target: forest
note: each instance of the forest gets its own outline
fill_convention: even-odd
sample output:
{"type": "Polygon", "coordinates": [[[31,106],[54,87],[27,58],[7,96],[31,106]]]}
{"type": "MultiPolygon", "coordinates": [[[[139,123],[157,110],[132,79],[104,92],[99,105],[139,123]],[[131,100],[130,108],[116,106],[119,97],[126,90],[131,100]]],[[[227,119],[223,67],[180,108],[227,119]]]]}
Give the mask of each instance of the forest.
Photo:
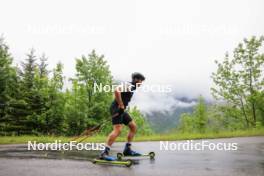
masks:
{"type": "MultiPolygon", "coordinates": [[[[80,134],[84,129],[92,127],[101,123],[109,118],[109,106],[113,98],[112,92],[94,92],[94,83],[100,83],[104,85],[111,85],[117,81],[113,79],[109,66],[103,55],[97,54],[94,49],[90,54],[76,58],[75,67],[75,76],[69,79],[72,86],[65,86],[65,77],[63,71],[63,63],[57,63],[56,67],[51,70],[48,69],[48,59],[46,55],[36,56],[34,49],[31,49],[20,64],[15,65],[7,43],[3,37],[0,40],[0,135],[5,136],[14,135],[49,135],[72,136],[80,134]]],[[[264,38],[262,36],[245,39],[234,49],[232,54],[226,53],[222,61],[214,61],[218,68],[211,76],[212,81],[211,92],[215,100],[213,103],[207,104],[202,96],[199,97],[197,103],[191,113],[182,113],[178,124],[172,132],[181,133],[200,133],[230,131],[258,128],[263,128],[264,124],[264,53],[260,52],[264,38]]],[[[144,116],[135,106],[128,110],[135,120],[138,125],[138,133],[145,135],[150,135],[154,133],[149,122],[144,116]]],[[[102,129],[101,134],[107,134],[111,129],[111,122],[102,129]]]]}
{"type": "MultiPolygon", "coordinates": [[[[33,48],[26,56],[20,66],[14,66],[12,56],[6,43],[1,38],[0,49],[0,106],[0,131],[1,135],[21,135],[25,134],[40,135],[75,135],[79,134],[86,129],[102,122],[104,119],[109,118],[109,106],[113,98],[112,93],[105,92],[93,91],[94,82],[102,83],[104,85],[112,85],[113,79],[109,67],[104,59],[104,56],[98,56],[94,50],[87,57],[85,56],[76,59],[76,76],[70,79],[72,84],[71,88],[64,89],[65,78],[63,74],[63,64],[59,62],[53,70],[48,70],[47,57],[44,55],[37,57],[33,48]]],[[[148,133],[151,131],[149,127],[143,124],[144,120],[140,112],[136,108],[132,108],[131,111],[136,121],[141,124],[142,130],[138,129],[140,133],[148,133]]],[[[108,132],[111,128],[110,124],[104,128],[102,132],[108,132]]]]}

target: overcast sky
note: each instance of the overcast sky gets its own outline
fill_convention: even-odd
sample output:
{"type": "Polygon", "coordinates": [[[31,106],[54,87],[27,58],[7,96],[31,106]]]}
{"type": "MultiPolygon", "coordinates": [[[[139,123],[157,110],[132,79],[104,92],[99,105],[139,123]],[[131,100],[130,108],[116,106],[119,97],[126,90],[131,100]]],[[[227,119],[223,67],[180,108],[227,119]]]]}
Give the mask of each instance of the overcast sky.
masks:
{"type": "Polygon", "coordinates": [[[64,65],[64,72],[67,78],[75,74],[75,58],[90,53],[93,48],[100,54],[104,54],[110,66],[114,78],[124,80],[129,79],[132,72],[139,71],[146,75],[148,84],[169,84],[174,86],[174,91],[179,95],[185,95],[196,96],[200,94],[209,97],[209,91],[211,83],[210,76],[215,69],[214,59],[222,59],[226,51],[232,51],[244,37],[257,36],[263,35],[264,29],[264,0],[258,0],[173,0],[135,0],[131,1],[121,0],[63,0],[22,0],[1,0],[1,7],[0,14],[1,18],[0,29],[10,47],[16,63],[20,63],[25,58],[25,54],[32,47],[36,49],[38,55],[45,53],[49,58],[50,69],[60,60],[64,65]]]}

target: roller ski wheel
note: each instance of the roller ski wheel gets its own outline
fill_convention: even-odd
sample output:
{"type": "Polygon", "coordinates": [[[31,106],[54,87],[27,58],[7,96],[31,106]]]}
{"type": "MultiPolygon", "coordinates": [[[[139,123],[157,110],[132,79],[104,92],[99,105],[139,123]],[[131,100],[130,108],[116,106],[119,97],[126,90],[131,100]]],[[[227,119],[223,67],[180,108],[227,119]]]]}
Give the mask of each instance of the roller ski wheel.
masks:
{"type": "Polygon", "coordinates": [[[150,152],[149,155],[150,159],[153,159],[151,160],[155,159],[155,153],[154,152],[150,152]]]}
{"type": "Polygon", "coordinates": [[[117,153],[117,158],[118,160],[122,160],[123,156],[124,157],[123,153],[117,153]]]}
{"type": "Polygon", "coordinates": [[[124,166],[128,167],[131,167],[133,163],[133,161],[129,159],[125,161],[128,163],[124,166]]]}
{"type": "Polygon", "coordinates": [[[148,154],[144,154],[134,155],[125,155],[122,153],[117,153],[117,158],[118,160],[122,160],[123,158],[130,157],[149,157],[151,159],[155,159],[155,153],[153,152],[149,152],[148,154]]]}

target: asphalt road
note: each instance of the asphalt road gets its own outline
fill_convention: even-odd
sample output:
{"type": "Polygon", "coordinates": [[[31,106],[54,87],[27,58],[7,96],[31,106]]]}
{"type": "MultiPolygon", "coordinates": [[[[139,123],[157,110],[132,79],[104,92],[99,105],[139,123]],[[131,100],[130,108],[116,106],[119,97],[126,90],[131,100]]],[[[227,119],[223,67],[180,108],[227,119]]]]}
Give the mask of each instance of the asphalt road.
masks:
{"type": "MultiPolygon", "coordinates": [[[[134,149],[143,152],[155,151],[156,155],[156,159],[152,161],[148,159],[139,159],[139,163],[129,168],[116,166],[96,165],[91,163],[90,160],[96,156],[98,152],[90,152],[86,151],[78,152],[67,152],[63,153],[59,152],[39,152],[27,151],[26,146],[24,145],[0,145],[0,176],[56,176],[71,176],[75,175],[82,176],[137,176],[155,176],[196,175],[207,176],[218,175],[224,176],[231,175],[238,176],[236,175],[264,176],[264,137],[245,137],[243,138],[233,138],[225,139],[205,140],[214,143],[237,143],[238,150],[234,151],[211,151],[208,149],[201,151],[166,151],[160,150],[160,142],[142,142],[134,143],[134,149]]],[[[123,143],[116,143],[113,149],[113,154],[123,149],[123,143]]],[[[177,144],[187,141],[178,141],[173,143],[177,144]]],[[[195,143],[203,141],[201,140],[196,140],[195,143]]]]}

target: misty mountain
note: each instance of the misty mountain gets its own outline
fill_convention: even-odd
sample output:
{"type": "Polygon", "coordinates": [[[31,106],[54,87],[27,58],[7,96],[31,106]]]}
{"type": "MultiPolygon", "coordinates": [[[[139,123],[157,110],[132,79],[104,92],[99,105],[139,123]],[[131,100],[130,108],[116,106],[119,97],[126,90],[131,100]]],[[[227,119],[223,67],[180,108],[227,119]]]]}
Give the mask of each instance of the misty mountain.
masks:
{"type": "Polygon", "coordinates": [[[193,107],[194,107],[197,101],[197,99],[190,98],[184,97],[174,97],[176,103],[175,104],[175,105],[170,108],[170,110],[161,111],[157,110],[153,110],[149,112],[146,112],[144,113],[152,128],[155,132],[162,133],[166,132],[176,127],[179,122],[180,115],[183,113],[190,113],[193,111],[193,107]],[[190,106],[179,106],[179,102],[182,104],[187,104],[190,106]]]}

